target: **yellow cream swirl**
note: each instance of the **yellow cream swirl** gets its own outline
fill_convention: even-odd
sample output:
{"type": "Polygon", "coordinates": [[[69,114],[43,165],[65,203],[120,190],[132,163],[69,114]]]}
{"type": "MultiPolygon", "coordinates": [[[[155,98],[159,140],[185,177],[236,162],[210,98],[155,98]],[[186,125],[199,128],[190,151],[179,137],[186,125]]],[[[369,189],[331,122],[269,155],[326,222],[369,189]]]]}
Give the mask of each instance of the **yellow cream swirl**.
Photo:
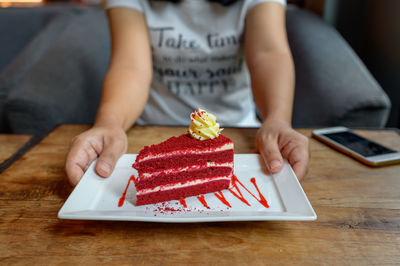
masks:
{"type": "Polygon", "coordinates": [[[216,118],[213,114],[209,113],[202,109],[198,109],[191,114],[191,123],[189,128],[189,132],[192,137],[199,140],[213,139],[219,136],[221,131],[219,123],[216,122],[216,118]]]}

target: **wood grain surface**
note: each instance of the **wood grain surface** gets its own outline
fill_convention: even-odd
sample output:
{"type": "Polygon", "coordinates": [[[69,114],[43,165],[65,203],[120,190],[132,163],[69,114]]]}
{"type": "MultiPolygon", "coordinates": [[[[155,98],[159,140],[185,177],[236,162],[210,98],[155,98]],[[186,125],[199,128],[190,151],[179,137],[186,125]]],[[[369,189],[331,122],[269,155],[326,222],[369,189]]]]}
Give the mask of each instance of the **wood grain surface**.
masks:
{"type": "Polygon", "coordinates": [[[29,139],[33,136],[27,135],[22,135],[4,134],[0,134],[0,142],[1,146],[0,151],[0,163],[7,159],[8,158],[22,147],[25,143],[29,141],[29,139]]]}
{"type": "MultiPolygon", "coordinates": [[[[69,264],[89,265],[94,264],[147,264],[178,265],[183,264],[242,265],[289,264],[318,265],[322,264],[351,265],[400,265],[400,165],[372,168],[364,165],[310,138],[311,158],[309,173],[301,183],[318,216],[317,221],[307,222],[285,221],[204,223],[194,224],[172,224],[128,222],[84,221],[59,220],[56,214],[73,189],[66,182],[64,171],[64,162],[71,138],[89,127],[80,125],[64,125],[58,128],[0,175],[0,264],[38,265],[69,264]]],[[[174,127],[134,127],[128,132],[129,142],[129,153],[136,153],[145,145],[157,143],[171,136],[186,133],[186,128],[174,127]]],[[[235,153],[255,153],[254,140],[255,129],[227,129],[223,132],[235,142],[235,153]]],[[[359,133],[400,151],[400,136],[392,131],[359,131],[359,133]]],[[[311,130],[298,130],[307,136],[311,136],[311,130]]]]}

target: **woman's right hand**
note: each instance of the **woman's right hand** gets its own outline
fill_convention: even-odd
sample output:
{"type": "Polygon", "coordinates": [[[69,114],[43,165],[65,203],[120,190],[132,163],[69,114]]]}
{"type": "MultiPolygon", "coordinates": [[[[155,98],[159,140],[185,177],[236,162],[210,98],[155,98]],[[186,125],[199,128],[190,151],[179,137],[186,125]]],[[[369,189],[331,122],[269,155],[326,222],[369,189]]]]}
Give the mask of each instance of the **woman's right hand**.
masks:
{"type": "Polygon", "coordinates": [[[69,182],[74,186],[77,184],[90,164],[98,157],[97,164],[96,162],[95,170],[100,177],[108,177],[112,172],[119,157],[127,151],[127,137],[125,131],[121,128],[98,126],[96,126],[76,136],[72,139],[70,149],[66,158],[65,169],[69,182]]]}

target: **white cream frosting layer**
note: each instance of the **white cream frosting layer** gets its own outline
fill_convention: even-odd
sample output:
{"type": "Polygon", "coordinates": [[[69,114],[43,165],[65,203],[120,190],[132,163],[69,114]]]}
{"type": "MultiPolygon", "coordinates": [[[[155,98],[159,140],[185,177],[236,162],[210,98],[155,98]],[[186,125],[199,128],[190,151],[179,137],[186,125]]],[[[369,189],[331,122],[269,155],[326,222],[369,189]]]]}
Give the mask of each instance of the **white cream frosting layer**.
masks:
{"type": "Polygon", "coordinates": [[[213,181],[227,180],[231,180],[232,176],[233,175],[228,175],[230,176],[223,176],[210,178],[191,180],[186,182],[170,185],[159,186],[152,188],[148,189],[144,189],[137,191],[137,195],[141,195],[154,192],[159,192],[174,189],[184,188],[197,185],[203,183],[213,181]]]}
{"type": "MultiPolygon", "coordinates": [[[[148,173],[144,172],[143,174],[142,172],[140,177],[142,177],[146,179],[150,177],[156,176],[161,174],[165,174],[178,173],[188,171],[193,171],[201,169],[204,169],[205,167],[201,165],[192,165],[190,166],[182,167],[180,168],[176,168],[158,171],[148,173]]],[[[227,163],[223,163],[207,162],[207,167],[228,167],[233,168],[233,162],[227,163]]]]}

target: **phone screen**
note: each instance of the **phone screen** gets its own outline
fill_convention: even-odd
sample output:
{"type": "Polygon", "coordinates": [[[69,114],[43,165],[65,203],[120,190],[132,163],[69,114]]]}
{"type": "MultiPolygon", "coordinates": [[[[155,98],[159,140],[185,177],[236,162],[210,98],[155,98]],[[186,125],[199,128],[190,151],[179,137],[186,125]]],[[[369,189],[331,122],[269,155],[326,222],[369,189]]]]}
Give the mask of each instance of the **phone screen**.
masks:
{"type": "Polygon", "coordinates": [[[387,154],[391,153],[395,153],[396,151],[389,149],[369,140],[362,137],[358,135],[348,131],[344,132],[328,133],[322,135],[329,138],[342,145],[358,153],[365,157],[387,154]]]}

